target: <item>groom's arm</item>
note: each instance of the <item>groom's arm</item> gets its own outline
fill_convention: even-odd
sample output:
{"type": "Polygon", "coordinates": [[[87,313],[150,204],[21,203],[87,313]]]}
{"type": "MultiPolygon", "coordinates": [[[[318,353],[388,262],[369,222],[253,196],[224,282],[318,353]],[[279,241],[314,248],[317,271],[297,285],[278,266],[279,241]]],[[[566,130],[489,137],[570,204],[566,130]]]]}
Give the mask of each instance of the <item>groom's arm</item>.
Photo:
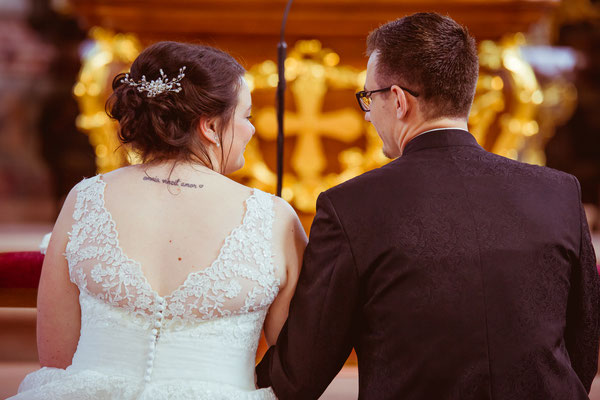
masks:
{"type": "Polygon", "coordinates": [[[275,346],[270,348],[257,368],[258,382],[259,387],[272,386],[279,399],[317,399],[340,370],[352,349],[354,329],[353,325],[356,317],[359,289],[359,281],[355,263],[345,231],[326,193],[322,193],[317,200],[317,212],[311,228],[309,243],[304,255],[303,265],[296,290],[290,306],[289,315],[275,346]]]}
{"type": "Polygon", "coordinates": [[[600,302],[599,285],[599,280],[594,251],[584,210],[580,202],[580,255],[572,267],[571,278],[571,285],[567,309],[567,322],[565,330],[565,340],[572,366],[588,393],[597,371],[598,349],[600,332],[599,327],[600,302]]]}

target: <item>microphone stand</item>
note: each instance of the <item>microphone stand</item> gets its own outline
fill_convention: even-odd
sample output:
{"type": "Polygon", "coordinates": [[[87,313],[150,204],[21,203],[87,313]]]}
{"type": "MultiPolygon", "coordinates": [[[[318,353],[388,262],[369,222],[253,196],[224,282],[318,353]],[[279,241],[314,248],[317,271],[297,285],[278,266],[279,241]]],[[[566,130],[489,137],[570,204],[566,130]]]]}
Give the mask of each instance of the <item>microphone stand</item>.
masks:
{"type": "Polygon", "coordinates": [[[277,140],[277,196],[281,197],[283,177],[283,164],[284,142],[284,98],[286,85],[285,76],[285,63],[287,47],[284,37],[287,19],[291,6],[293,0],[288,0],[283,16],[280,34],[280,40],[278,46],[278,82],[276,94],[278,131],[277,140]]]}

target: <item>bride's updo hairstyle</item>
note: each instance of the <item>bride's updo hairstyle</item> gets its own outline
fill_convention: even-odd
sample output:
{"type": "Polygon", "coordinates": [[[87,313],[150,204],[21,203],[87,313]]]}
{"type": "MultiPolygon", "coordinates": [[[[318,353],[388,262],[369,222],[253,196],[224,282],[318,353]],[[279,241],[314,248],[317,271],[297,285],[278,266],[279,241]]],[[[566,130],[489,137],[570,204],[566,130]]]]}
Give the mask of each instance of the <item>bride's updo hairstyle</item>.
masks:
{"type": "MultiPolygon", "coordinates": [[[[201,162],[214,169],[205,146],[201,141],[197,130],[201,116],[217,118],[217,133],[222,144],[222,132],[231,122],[238,98],[238,92],[245,70],[235,59],[226,53],[211,47],[174,42],[159,42],[145,49],[135,60],[128,75],[120,74],[115,77],[112,83],[113,92],[107,101],[106,108],[108,115],[119,122],[119,137],[122,143],[130,145],[142,158],[143,162],[166,160],[201,162]],[[149,83],[161,78],[161,70],[166,77],[163,81],[171,82],[175,78],[181,86],[172,86],[176,90],[160,90],[154,96],[147,91],[140,91],[136,83],[142,82],[144,78],[149,83]],[[184,77],[179,80],[182,67],[184,77]]],[[[223,157],[223,145],[219,148],[223,157]]]]}

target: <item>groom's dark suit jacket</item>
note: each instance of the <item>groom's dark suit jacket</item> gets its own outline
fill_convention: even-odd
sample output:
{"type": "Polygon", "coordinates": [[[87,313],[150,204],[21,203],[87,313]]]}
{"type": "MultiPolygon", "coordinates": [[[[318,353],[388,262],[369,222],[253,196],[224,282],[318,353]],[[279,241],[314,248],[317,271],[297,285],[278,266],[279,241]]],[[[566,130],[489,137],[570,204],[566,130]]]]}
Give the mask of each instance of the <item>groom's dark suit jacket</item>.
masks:
{"type": "Polygon", "coordinates": [[[579,182],[572,176],[547,168],[519,163],[484,151],[470,134],[459,129],[429,132],[410,141],[401,158],[320,194],[300,277],[287,322],[275,346],[271,347],[257,369],[259,387],[272,386],[280,399],[317,399],[342,366],[354,346],[358,357],[360,399],[440,400],[445,399],[585,399],[597,369],[599,328],[599,285],[592,245],[581,205],[579,182]]]}

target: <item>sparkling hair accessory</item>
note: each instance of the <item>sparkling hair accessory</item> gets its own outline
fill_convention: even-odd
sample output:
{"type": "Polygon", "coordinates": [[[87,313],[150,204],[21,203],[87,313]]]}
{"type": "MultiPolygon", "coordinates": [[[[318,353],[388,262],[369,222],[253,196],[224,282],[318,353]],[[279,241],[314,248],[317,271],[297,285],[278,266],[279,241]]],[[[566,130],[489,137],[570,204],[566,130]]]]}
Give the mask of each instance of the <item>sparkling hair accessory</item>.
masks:
{"type": "Polygon", "coordinates": [[[173,78],[169,81],[161,68],[160,71],[160,76],[158,79],[148,82],[144,74],[139,82],[130,79],[129,74],[125,74],[125,78],[121,79],[121,82],[126,83],[130,86],[137,88],[138,92],[148,92],[146,97],[155,97],[156,95],[171,91],[172,92],[179,92],[182,90],[180,82],[185,76],[184,72],[187,66],[184,66],[179,69],[179,75],[175,78],[173,78]]]}

